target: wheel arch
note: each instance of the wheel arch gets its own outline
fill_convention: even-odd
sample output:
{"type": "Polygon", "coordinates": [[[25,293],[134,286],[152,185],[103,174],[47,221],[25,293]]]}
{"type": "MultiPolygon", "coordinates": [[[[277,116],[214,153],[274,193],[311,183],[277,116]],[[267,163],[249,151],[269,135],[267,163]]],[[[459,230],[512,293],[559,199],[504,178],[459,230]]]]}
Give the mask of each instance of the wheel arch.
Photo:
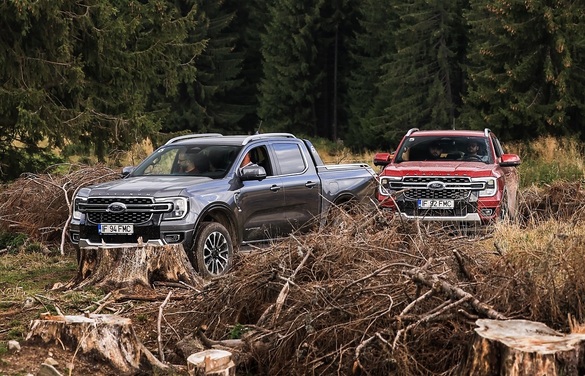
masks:
{"type": "Polygon", "coordinates": [[[336,197],[333,203],[335,205],[343,205],[348,203],[357,199],[357,198],[353,193],[349,192],[344,192],[342,193],[336,197]]]}
{"type": "Polygon", "coordinates": [[[219,205],[213,205],[205,209],[201,214],[195,229],[196,234],[201,225],[205,222],[217,222],[222,224],[226,228],[230,235],[233,243],[235,247],[240,244],[240,236],[237,227],[236,221],[230,209],[226,206],[218,204],[219,205]]]}

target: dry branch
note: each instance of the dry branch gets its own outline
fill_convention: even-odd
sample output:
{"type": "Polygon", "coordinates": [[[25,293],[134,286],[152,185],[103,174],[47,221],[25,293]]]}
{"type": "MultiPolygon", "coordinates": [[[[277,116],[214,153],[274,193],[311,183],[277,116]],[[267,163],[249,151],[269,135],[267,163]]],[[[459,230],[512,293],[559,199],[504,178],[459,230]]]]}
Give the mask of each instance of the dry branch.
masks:
{"type": "Polygon", "coordinates": [[[59,238],[61,254],[64,253],[67,226],[70,220],[71,200],[74,194],[80,187],[99,182],[111,180],[121,175],[119,173],[103,165],[89,166],[70,164],[62,164],[50,167],[44,174],[24,174],[18,179],[7,185],[0,193],[0,229],[7,231],[24,233],[33,241],[49,243],[55,243],[59,238]],[[58,171],[66,170],[66,173],[52,173],[58,171]]]}
{"type": "Polygon", "coordinates": [[[405,273],[411,276],[414,281],[418,283],[421,283],[431,288],[439,288],[448,296],[454,296],[468,301],[475,310],[489,318],[503,320],[507,319],[506,316],[498,312],[484,303],[480,301],[467,292],[459,288],[454,286],[447,282],[442,280],[436,275],[429,275],[418,269],[411,270],[406,270],[405,273]]]}
{"type": "Polygon", "coordinates": [[[161,332],[162,324],[161,326],[162,320],[164,307],[166,306],[172,294],[171,290],[167,295],[167,296],[161,305],[160,304],[157,322],[157,340],[159,353],[160,361],[164,363],[165,359],[162,342],[162,336],[161,332]]]}

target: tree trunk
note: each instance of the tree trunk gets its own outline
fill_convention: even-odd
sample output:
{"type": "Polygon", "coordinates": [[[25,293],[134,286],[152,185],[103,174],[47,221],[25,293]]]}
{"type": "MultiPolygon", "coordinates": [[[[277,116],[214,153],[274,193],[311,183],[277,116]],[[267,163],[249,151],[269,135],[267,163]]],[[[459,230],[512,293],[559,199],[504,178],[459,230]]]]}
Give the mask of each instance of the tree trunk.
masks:
{"type": "Polygon", "coordinates": [[[190,376],[228,376],[235,375],[235,364],[231,358],[232,356],[231,352],[217,349],[210,349],[190,355],[187,359],[187,368],[190,376]]]}
{"type": "Polygon", "coordinates": [[[47,315],[39,319],[32,321],[26,340],[32,343],[40,341],[45,344],[53,342],[58,345],[68,347],[72,352],[89,355],[108,362],[123,374],[133,374],[140,370],[157,368],[166,370],[168,367],[156,359],[144,345],[138,340],[132,327],[130,319],[112,315],[88,314],[84,316],[53,316],[47,315]]]}
{"type": "Polygon", "coordinates": [[[80,252],[78,272],[70,287],[81,288],[88,285],[105,288],[110,290],[137,286],[150,288],[155,280],[160,281],[182,282],[194,288],[199,288],[203,286],[204,280],[196,274],[181,244],[169,245],[133,244],[118,246],[105,246],[82,248],[80,252]]]}
{"type": "Polygon", "coordinates": [[[481,319],[476,321],[476,337],[466,362],[461,373],[463,375],[486,376],[504,375],[509,376],[522,376],[545,375],[549,376],[566,375],[583,375],[585,368],[585,334],[576,333],[564,334],[555,331],[541,323],[523,320],[499,320],[481,319]]]}

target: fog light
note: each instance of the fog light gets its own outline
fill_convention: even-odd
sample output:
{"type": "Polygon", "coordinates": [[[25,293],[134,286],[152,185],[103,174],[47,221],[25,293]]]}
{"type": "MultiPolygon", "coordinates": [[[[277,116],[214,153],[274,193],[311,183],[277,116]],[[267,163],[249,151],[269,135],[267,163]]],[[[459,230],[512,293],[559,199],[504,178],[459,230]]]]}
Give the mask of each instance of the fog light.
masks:
{"type": "Polygon", "coordinates": [[[493,215],[494,210],[493,209],[489,209],[485,208],[483,209],[481,209],[482,215],[486,216],[490,216],[493,215]]]}
{"type": "Polygon", "coordinates": [[[165,234],[164,238],[166,243],[178,243],[181,239],[181,235],[179,234],[165,234]]]}
{"type": "Polygon", "coordinates": [[[75,232],[73,233],[71,233],[71,238],[72,242],[77,243],[79,242],[80,237],[79,233],[75,232]]]}

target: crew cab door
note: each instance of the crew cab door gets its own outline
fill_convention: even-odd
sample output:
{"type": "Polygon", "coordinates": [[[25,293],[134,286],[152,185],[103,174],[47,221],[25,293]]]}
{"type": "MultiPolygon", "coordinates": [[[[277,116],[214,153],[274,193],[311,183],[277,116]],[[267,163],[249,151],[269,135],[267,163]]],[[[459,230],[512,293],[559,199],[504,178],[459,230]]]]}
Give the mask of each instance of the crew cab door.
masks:
{"type": "Polygon", "coordinates": [[[276,176],[272,173],[272,162],[269,158],[266,146],[258,146],[244,151],[244,155],[254,155],[254,158],[249,163],[263,167],[267,175],[264,179],[258,180],[248,180],[242,181],[242,186],[236,194],[236,203],[242,217],[241,218],[243,225],[243,242],[251,242],[276,238],[285,235],[288,225],[283,211],[285,206],[285,197],[284,186],[280,177],[276,176]],[[263,160],[259,160],[259,156],[262,156],[263,160]]]}
{"type": "Polygon", "coordinates": [[[277,142],[272,144],[272,148],[275,156],[276,168],[283,185],[285,194],[285,209],[282,213],[286,215],[287,222],[286,229],[289,233],[297,229],[306,230],[310,229],[310,225],[314,223],[313,219],[319,215],[321,202],[321,182],[313,162],[303,149],[304,145],[294,142],[277,142]]]}

